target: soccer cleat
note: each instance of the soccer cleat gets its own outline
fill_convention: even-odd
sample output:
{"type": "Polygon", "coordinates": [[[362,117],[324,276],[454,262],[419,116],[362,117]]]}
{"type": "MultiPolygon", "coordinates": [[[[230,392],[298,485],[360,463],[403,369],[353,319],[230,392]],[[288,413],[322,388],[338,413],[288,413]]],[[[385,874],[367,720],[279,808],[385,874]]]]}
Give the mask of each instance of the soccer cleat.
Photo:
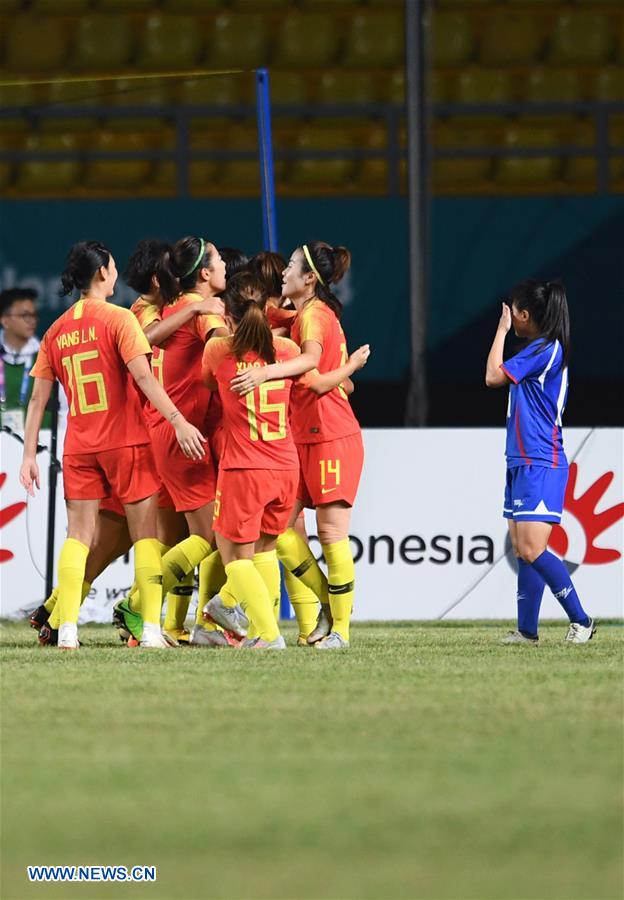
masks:
{"type": "Polygon", "coordinates": [[[163,629],[163,634],[174,642],[180,646],[189,646],[191,633],[185,628],[177,629],[163,629]]]}
{"type": "Polygon", "coordinates": [[[38,635],[38,643],[42,646],[48,645],[55,646],[58,644],[58,637],[59,633],[57,629],[51,628],[47,622],[40,629],[38,635]]]}
{"type": "Polygon", "coordinates": [[[78,649],[79,645],[77,629],[77,624],[69,622],[61,625],[58,632],[58,648],[61,650],[71,650],[78,649]]]}
{"type": "Polygon", "coordinates": [[[307,636],[307,644],[314,644],[328,636],[330,634],[333,623],[330,608],[328,604],[322,604],[317,620],[316,625],[312,632],[307,636]]]}
{"type": "Polygon", "coordinates": [[[505,637],[500,640],[501,645],[535,644],[538,644],[539,640],[538,636],[532,637],[528,636],[519,631],[509,631],[505,637]]]}
{"type": "Polygon", "coordinates": [[[299,635],[297,639],[296,647],[307,647],[311,646],[308,642],[306,637],[299,635]]]}
{"type": "Polygon", "coordinates": [[[189,644],[195,646],[220,647],[240,647],[240,641],[228,632],[216,630],[208,630],[199,625],[195,625],[191,633],[189,644]]]}
{"type": "Polygon", "coordinates": [[[245,638],[247,634],[247,629],[243,625],[236,607],[232,608],[225,606],[221,598],[217,595],[209,601],[206,608],[208,619],[240,638],[245,638]]]}
{"type": "Polygon", "coordinates": [[[168,640],[167,636],[161,633],[157,633],[153,634],[149,634],[140,640],[140,649],[171,649],[175,646],[179,646],[179,644],[172,644],[170,637],[168,640]]]}
{"type": "Polygon", "coordinates": [[[350,645],[349,641],[345,641],[337,632],[333,631],[326,637],[314,645],[317,650],[335,650],[348,649],[350,645]]]}
{"type": "Polygon", "coordinates": [[[241,647],[245,649],[256,650],[286,650],[286,644],[283,636],[278,634],[278,637],[271,641],[267,641],[259,637],[254,639],[248,639],[244,641],[241,647]]]}
{"type": "Polygon", "coordinates": [[[235,608],[237,612],[239,618],[239,622],[242,627],[247,631],[249,627],[249,620],[242,608],[238,603],[235,608]]]}
{"type": "Polygon", "coordinates": [[[41,605],[34,610],[29,619],[30,627],[39,631],[48,621],[50,613],[49,614],[44,605],[41,605]]]}
{"type": "Polygon", "coordinates": [[[596,625],[595,620],[591,619],[588,626],[583,626],[578,623],[570,623],[569,629],[566,636],[565,641],[574,644],[583,644],[589,642],[593,637],[596,631],[596,625]]]}
{"type": "Polygon", "coordinates": [[[143,630],[143,620],[141,615],[130,609],[129,602],[127,597],[113,606],[113,625],[118,629],[121,639],[125,642],[128,638],[133,637],[140,642],[143,630]]]}

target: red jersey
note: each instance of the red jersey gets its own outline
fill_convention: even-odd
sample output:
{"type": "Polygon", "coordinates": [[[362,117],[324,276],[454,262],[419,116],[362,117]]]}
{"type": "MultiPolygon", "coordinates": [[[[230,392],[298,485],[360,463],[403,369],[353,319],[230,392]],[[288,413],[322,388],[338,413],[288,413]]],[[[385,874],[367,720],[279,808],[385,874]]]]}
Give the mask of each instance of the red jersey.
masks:
{"type": "MultiPolygon", "coordinates": [[[[292,405],[291,424],[295,443],[318,443],[345,437],[360,431],[360,426],[352,410],[346,393],[340,386],[321,396],[308,389],[305,378],[295,385],[292,405]]],[[[340,368],[347,360],[347,347],[345,334],[334,312],[322,301],[314,300],[305,304],[298,313],[291,331],[292,339],[301,347],[306,340],[315,341],[321,345],[322,353],[317,372],[324,373],[340,368]]]]}
{"type": "MultiPolygon", "coordinates": [[[[290,431],[288,420],[288,408],[293,379],[266,381],[244,397],[231,390],[230,380],[246,368],[268,365],[255,352],[248,352],[241,362],[232,353],[232,337],[212,339],[205,348],[202,365],[202,374],[205,384],[213,390],[218,389],[223,409],[222,425],[225,432],[225,449],[219,463],[220,469],[297,469],[299,465],[298,456],[290,431]]],[[[283,362],[299,355],[299,348],[289,339],[274,336],[273,341],[277,362],[283,362]]]]}
{"type": "Polygon", "coordinates": [[[53,381],[57,379],[61,382],[69,404],[68,427],[63,451],[68,454],[90,453],[147,443],[149,439],[142,416],[139,394],[126,363],[142,355],[150,355],[151,349],[136,319],[129,310],[100,300],[84,299],[77,302],[55,321],[45,334],[31,376],[53,381]]]}
{"type": "MultiPolygon", "coordinates": [[[[154,373],[175,405],[186,419],[201,430],[204,426],[210,402],[210,392],[201,380],[201,362],[205,344],[211,332],[215,329],[225,327],[225,321],[221,316],[202,314],[196,315],[172,334],[159,350],[153,365],[154,373]]],[[[183,295],[173,303],[164,307],[162,311],[162,319],[165,320],[176,311],[190,304],[201,302],[203,298],[194,292],[183,295]]],[[[148,403],[146,413],[149,425],[153,425],[163,420],[161,415],[148,403]]]]}

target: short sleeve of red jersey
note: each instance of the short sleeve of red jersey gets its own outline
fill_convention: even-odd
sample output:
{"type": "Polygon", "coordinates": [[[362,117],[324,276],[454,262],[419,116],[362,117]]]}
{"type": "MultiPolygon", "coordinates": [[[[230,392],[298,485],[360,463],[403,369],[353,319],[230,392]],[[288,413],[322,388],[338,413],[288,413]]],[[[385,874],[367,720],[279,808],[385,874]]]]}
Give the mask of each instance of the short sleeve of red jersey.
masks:
{"type": "Polygon", "coordinates": [[[222,316],[211,314],[201,314],[195,316],[191,324],[198,336],[202,341],[206,342],[211,332],[217,329],[226,327],[225,321],[222,316]]]}
{"type": "Polygon", "coordinates": [[[322,310],[316,305],[312,305],[302,311],[300,315],[300,336],[301,346],[306,341],[315,341],[323,347],[325,342],[326,337],[327,325],[326,318],[322,310]]]}
{"type": "Polygon", "coordinates": [[[36,361],[30,372],[30,376],[52,381],[56,379],[55,374],[50,364],[47,348],[48,344],[48,333],[46,333],[43,338],[39,349],[36,361]]]}
{"type": "Polygon", "coordinates": [[[150,325],[155,322],[162,320],[162,313],[160,308],[154,304],[149,303],[148,301],[141,297],[131,306],[131,311],[136,317],[140,326],[143,331],[150,325]]]}
{"type": "Polygon", "coordinates": [[[216,377],[216,372],[219,364],[230,351],[231,348],[230,339],[223,337],[221,338],[215,338],[207,342],[203,352],[202,361],[202,381],[212,390],[216,390],[217,386],[216,377]]]}
{"type": "Polygon", "coordinates": [[[152,351],[151,347],[141,328],[137,319],[129,310],[119,309],[115,319],[115,340],[121,357],[126,364],[141,355],[150,355],[152,351]]]}
{"type": "Polygon", "coordinates": [[[282,308],[269,305],[266,308],[266,313],[267,319],[271,328],[286,328],[289,332],[296,316],[296,310],[282,308]]]}

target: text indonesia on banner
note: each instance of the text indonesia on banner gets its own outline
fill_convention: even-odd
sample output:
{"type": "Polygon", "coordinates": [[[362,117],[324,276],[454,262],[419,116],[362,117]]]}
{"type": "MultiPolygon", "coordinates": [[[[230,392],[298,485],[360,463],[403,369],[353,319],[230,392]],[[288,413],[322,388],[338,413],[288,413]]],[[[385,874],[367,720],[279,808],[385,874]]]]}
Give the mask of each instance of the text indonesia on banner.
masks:
{"type": "MultiPolygon", "coordinates": [[[[432,429],[428,430],[371,430],[365,432],[366,462],[351,526],[352,544],[356,559],[356,620],[465,618],[515,618],[515,564],[501,512],[505,479],[504,432],[500,429],[432,429]]],[[[554,527],[549,547],[566,561],[584,606],[596,617],[619,617],[623,614],[624,576],[623,433],[622,429],[567,429],[563,437],[571,466],[562,524],[554,527]]],[[[0,481],[0,573],[3,617],[18,617],[43,600],[46,542],[48,453],[39,454],[43,491],[26,505],[26,496],[18,481],[21,445],[2,433],[0,481]]],[[[132,560],[121,558],[97,579],[82,611],[82,621],[110,621],[111,606],[133,582],[132,560]]],[[[66,520],[61,480],[58,482],[56,541],[57,554],[64,537],[66,520]]],[[[562,618],[562,609],[546,591],[542,616],[562,618]]],[[[309,535],[315,535],[314,516],[308,513],[309,535]]],[[[44,431],[40,441],[46,445],[48,436],[44,431]]],[[[312,539],[313,550],[319,551],[318,542],[312,539]]]]}

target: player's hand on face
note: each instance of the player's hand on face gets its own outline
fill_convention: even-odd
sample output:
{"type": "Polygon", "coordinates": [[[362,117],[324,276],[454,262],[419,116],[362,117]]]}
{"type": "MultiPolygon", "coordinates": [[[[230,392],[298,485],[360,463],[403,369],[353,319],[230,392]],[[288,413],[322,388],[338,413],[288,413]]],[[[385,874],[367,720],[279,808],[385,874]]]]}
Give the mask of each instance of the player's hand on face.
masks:
{"type": "Polygon", "coordinates": [[[30,496],[35,497],[34,485],[40,490],[40,477],[39,468],[36,460],[24,460],[20,469],[19,480],[30,496]]]}
{"type": "Polygon", "coordinates": [[[498,327],[506,333],[510,330],[512,324],[511,309],[508,304],[503,302],[501,316],[499,322],[498,327]]]}
{"type": "Polygon", "coordinates": [[[205,456],[205,450],[203,445],[206,443],[206,439],[197,428],[184,419],[179,423],[174,425],[178,442],[185,456],[191,459],[198,460],[205,456]]]}
{"type": "Polygon", "coordinates": [[[241,373],[231,380],[231,390],[239,394],[244,396],[252,391],[266,380],[266,367],[249,369],[241,373]]]}
{"type": "Polygon", "coordinates": [[[217,297],[206,299],[197,304],[197,314],[203,314],[225,316],[225,306],[222,300],[217,297]]]}
{"type": "Polygon", "coordinates": [[[360,347],[349,356],[349,361],[355,365],[355,370],[358,370],[364,367],[370,355],[370,345],[367,344],[360,347]]]}

